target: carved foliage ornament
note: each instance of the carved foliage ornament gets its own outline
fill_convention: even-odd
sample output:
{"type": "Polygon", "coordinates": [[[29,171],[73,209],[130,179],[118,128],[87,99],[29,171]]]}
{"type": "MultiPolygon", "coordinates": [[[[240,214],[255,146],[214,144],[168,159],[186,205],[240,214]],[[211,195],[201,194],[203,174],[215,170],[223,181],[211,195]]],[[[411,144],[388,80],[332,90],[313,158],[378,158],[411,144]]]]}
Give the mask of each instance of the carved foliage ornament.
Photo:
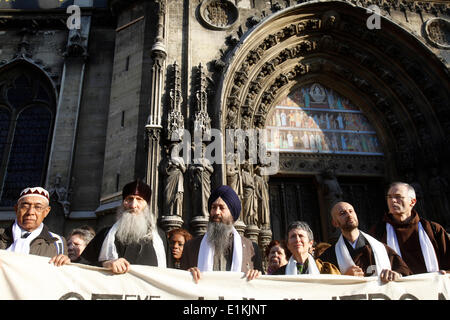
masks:
{"type": "Polygon", "coordinates": [[[239,12],[237,8],[231,1],[215,0],[205,0],[200,4],[199,9],[199,18],[202,23],[207,27],[211,29],[218,30],[224,30],[228,29],[237,21],[239,16],[239,12]]]}
{"type": "MultiPolygon", "coordinates": [[[[253,112],[255,99],[259,93],[263,86],[264,79],[274,72],[277,66],[287,60],[297,58],[301,56],[306,52],[316,49],[316,43],[307,40],[301,41],[293,47],[282,50],[279,55],[264,64],[254,79],[249,79],[249,70],[253,67],[260,61],[267,50],[275,46],[281,42],[293,36],[319,29],[321,24],[321,19],[307,19],[294,24],[287,26],[275,33],[270,34],[263,39],[255,49],[249,51],[239,70],[236,71],[231,89],[227,99],[227,115],[226,126],[233,129],[236,125],[236,119],[242,102],[246,105],[247,115],[242,119],[244,127],[249,125],[250,118],[249,109],[253,112]],[[247,95],[240,101],[241,92],[245,85],[250,80],[251,83],[247,95]]],[[[265,100],[263,103],[262,109],[273,101],[275,88],[278,89],[290,81],[299,73],[304,74],[305,70],[301,73],[297,68],[287,75],[282,75],[276,79],[276,83],[272,85],[269,93],[265,95],[265,100]]],[[[264,119],[261,115],[263,110],[259,110],[257,119],[255,119],[259,128],[263,123],[264,119]]]]}
{"type": "Polygon", "coordinates": [[[427,21],[424,26],[424,31],[427,37],[432,44],[439,48],[444,49],[450,49],[450,21],[442,18],[434,18],[427,21]]]}

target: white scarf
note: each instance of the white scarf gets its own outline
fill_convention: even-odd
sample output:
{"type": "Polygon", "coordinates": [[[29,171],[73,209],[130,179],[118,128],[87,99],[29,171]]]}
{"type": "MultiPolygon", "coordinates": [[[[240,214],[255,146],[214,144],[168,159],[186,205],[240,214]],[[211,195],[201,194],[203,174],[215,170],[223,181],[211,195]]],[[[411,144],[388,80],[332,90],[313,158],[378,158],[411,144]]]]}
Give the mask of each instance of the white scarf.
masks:
{"type": "Polygon", "coordinates": [[[20,253],[29,254],[30,250],[30,245],[33,240],[39,236],[42,231],[44,225],[45,224],[41,223],[38,228],[31,232],[27,238],[22,238],[22,232],[27,230],[23,230],[17,223],[17,218],[12,227],[13,240],[15,241],[7,249],[7,251],[20,253]]]}
{"type": "MultiPolygon", "coordinates": [[[[298,274],[297,263],[293,256],[291,256],[286,267],[285,271],[285,275],[296,275],[298,274]]],[[[314,275],[320,274],[320,272],[315,261],[315,260],[311,254],[308,254],[308,265],[307,274],[314,275]]]]}
{"type": "MultiPolygon", "coordinates": [[[[208,237],[207,231],[201,242],[199,252],[197,265],[201,272],[209,271],[213,271],[214,257],[214,253],[215,249],[211,245],[207,239],[208,237]]],[[[243,253],[242,246],[242,242],[241,238],[239,234],[234,227],[232,227],[233,237],[233,249],[231,270],[229,271],[236,272],[241,272],[242,266],[243,253]]]]}
{"type": "MultiPolygon", "coordinates": [[[[377,275],[380,275],[382,270],[386,269],[391,270],[391,266],[387,251],[384,245],[380,242],[371,236],[361,231],[360,232],[365,238],[369,243],[371,247],[374,254],[376,266],[376,271],[377,275]]],[[[335,246],[335,251],[337,258],[338,263],[341,274],[345,274],[346,270],[351,267],[356,265],[355,264],[349,253],[347,246],[345,245],[345,241],[342,233],[339,239],[335,246]]]]}
{"type": "MultiPolygon", "coordinates": [[[[432,244],[428,236],[422,226],[420,220],[418,224],[419,241],[421,248],[422,254],[424,258],[425,264],[428,272],[435,272],[439,270],[438,259],[437,261],[436,253],[432,244]]],[[[396,234],[394,229],[392,225],[386,222],[387,240],[387,245],[390,247],[401,257],[401,253],[396,234]]]]}
{"type": "MultiPolygon", "coordinates": [[[[115,260],[119,258],[118,257],[117,249],[115,245],[115,235],[117,231],[119,223],[117,221],[111,228],[108,233],[103,242],[101,250],[99,256],[99,261],[115,260]]],[[[156,227],[152,231],[152,242],[157,258],[157,266],[160,267],[166,268],[166,257],[165,250],[162,239],[160,237],[156,227]]]]}

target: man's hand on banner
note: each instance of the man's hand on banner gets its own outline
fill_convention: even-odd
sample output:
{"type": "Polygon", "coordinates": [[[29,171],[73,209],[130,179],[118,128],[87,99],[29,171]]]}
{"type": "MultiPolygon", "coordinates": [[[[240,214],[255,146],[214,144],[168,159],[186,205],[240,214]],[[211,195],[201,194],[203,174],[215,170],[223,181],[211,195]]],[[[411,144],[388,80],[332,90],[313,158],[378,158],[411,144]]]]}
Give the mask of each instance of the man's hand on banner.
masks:
{"type": "Polygon", "coordinates": [[[64,265],[68,264],[71,262],[69,257],[63,254],[59,254],[51,258],[52,259],[48,262],[58,267],[64,265]]]}
{"type": "Polygon", "coordinates": [[[246,276],[247,280],[250,281],[254,279],[255,279],[261,275],[261,272],[259,270],[253,269],[249,269],[251,270],[247,271],[246,276]]]}
{"type": "Polygon", "coordinates": [[[130,264],[127,260],[123,258],[118,258],[120,259],[112,260],[103,261],[102,266],[108,269],[113,273],[116,274],[122,274],[128,272],[130,268],[130,264]]]}

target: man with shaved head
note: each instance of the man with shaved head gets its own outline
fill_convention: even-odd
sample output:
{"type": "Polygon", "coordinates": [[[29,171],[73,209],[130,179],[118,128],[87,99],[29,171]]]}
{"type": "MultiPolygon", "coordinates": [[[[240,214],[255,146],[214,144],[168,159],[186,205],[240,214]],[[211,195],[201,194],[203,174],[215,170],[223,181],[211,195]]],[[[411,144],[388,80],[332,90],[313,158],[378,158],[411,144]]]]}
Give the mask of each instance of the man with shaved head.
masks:
{"type": "Polygon", "coordinates": [[[338,266],[342,275],[362,276],[379,276],[382,282],[396,281],[402,277],[412,274],[405,262],[390,248],[369,235],[358,229],[359,224],[356,212],[351,204],[346,202],[338,202],[332,207],[331,211],[332,225],[341,230],[341,235],[336,243],[325,251],[320,257],[321,261],[326,261],[338,266]]]}

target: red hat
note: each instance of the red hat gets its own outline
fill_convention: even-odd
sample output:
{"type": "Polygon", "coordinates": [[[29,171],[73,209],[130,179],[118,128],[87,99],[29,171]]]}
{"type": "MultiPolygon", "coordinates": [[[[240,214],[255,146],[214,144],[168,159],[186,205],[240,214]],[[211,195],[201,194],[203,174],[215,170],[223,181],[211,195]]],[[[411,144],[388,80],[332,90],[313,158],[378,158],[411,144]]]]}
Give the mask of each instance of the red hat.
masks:
{"type": "Polygon", "coordinates": [[[30,187],[23,189],[21,192],[18,200],[22,199],[23,197],[30,196],[38,196],[42,197],[49,202],[49,192],[46,190],[40,187],[30,187]]]}
{"type": "Polygon", "coordinates": [[[127,184],[123,187],[122,196],[123,199],[130,195],[136,195],[141,197],[149,203],[151,198],[151,190],[150,186],[143,182],[139,180],[134,181],[127,184]]]}

